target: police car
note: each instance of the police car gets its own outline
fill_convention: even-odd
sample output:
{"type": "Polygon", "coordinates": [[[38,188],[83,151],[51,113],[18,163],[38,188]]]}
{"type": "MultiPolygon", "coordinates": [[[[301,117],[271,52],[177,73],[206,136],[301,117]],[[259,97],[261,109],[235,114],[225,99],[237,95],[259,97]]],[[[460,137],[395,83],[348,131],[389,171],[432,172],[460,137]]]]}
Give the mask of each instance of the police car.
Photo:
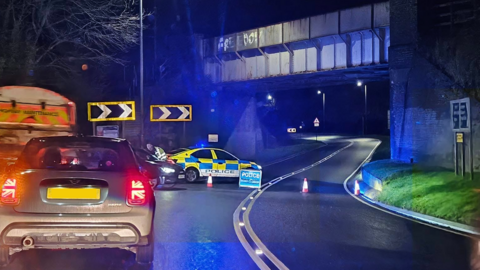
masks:
{"type": "Polygon", "coordinates": [[[194,182],[198,180],[202,177],[206,177],[210,175],[213,177],[239,177],[240,170],[245,169],[251,169],[262,170],[261,166],[253,162],[239,159],[230,153],[224,150],[215,148],[195,148],[171,156],[170,159],[172,160],[185,169],[186,175],[186,180],[189,182],[194,182]]]}

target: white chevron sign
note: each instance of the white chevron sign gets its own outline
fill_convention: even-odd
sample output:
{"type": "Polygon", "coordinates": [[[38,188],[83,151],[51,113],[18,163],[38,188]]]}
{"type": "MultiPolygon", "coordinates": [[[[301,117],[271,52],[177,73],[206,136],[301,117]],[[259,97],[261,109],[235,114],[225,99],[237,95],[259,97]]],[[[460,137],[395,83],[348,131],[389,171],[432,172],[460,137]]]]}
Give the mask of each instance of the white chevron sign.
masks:
{"type": "Polygon", "coordinates": [[[171,113],[168,108],[162,107],[160,107],[160,109],[163,113],[160,118],[161,119],[167,119],[168,117],[171,113]]]}
{"type": "Polygon", "coordinates": [[[131,114],[132,110],[129,105],[125,104],[119,104],[119,106],[123,109],[123,113],[118,117],[122,118],[126,118],[131,114]]]}
{"type": "Polygon", "coordinates": [[[151,111],[150,120],[153,122],[172,121],[170,122],[180,121],[178,122],[192,121],[192,105],[151,105],[151,111]]]}
{"type": "Polygon", "coordinates": [[[118,102],[92,102],[88,103],[88,117],[89,121],[93,122],[106,121],[122,121],[135,120],[135,101],[120,101],[118,102]]]}
{"type": "Polygon", "coordinates": [[[178,118],[180,119],[184,119],[191,113],[184,107],[178,107],[178,108],[182,113],[182,115],[178,118]]]}
{"type": "Polygon", "coordinates": [[[102,111],[101,115],[96,118],[100,119],[104,119],[108,117],[107,116],[111,113],[111,110],[105,105],[99,104],[101,105],[97,105],[102,111]]]}

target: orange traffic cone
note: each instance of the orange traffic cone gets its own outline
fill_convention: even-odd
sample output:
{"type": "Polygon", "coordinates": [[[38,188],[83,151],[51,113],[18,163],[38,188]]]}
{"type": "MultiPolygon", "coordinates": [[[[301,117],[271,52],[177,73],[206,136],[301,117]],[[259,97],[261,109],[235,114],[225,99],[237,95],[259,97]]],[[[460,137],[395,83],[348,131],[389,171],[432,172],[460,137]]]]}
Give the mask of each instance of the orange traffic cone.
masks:
{"type": "Polygon", "coordinates": [[[302,191],[302,193],[308,193],[308,185],[307,178],[304,178],[303,186],[302,191]]]}
{"type": "Polygon", "coordinates": [[[213,187],[213,183],[211,174],[209,174],[207,183],[207,187],[209,188],[213,187]]]}
{"type": "Polygon", "coordinates": [[[358,180],[355,180],[355,183],[354,194],[358,196],[359,194],[360,196],[360,189],[359,185],[358,180]]]}

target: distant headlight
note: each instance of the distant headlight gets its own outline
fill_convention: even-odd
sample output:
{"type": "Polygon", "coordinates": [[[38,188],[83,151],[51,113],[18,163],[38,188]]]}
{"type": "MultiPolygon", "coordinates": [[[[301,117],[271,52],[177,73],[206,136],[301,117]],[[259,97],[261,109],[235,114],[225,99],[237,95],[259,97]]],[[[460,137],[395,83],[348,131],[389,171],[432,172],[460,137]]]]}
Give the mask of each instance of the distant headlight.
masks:
{"type": "Polygon", "coordinates": [[[165,167],[161,167],[161,170],[165,173],[169,174],[170,173],[174,173],[175,171],[176,170],[171,168],[165,167]]]}

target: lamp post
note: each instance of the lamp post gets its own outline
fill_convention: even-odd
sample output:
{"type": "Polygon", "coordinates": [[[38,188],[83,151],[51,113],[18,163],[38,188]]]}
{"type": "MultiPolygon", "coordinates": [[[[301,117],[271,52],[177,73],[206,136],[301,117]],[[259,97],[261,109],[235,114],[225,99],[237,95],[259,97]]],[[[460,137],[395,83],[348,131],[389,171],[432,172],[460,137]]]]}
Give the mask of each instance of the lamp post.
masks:
{"type": "MultiPolygon", "coordinates": [[[[363,134],[365,135],[367,131],[367,86],[368,85],[364,84],[364,108],[363,125],[363,134]]],[[[360,87],[362,86],[362,82],[360,81],[358,81],[357,84],[358,87],[360,87]]]]}
{"type": "Polygon", "coordinates": [[[320,90],[318,90],[317,93],[318,95],[322,95],[322,123],[323,121],[322,125],[323,131],[324,133],[326,129],[325,114],[325,93],[320,90]]]}
{"type": "Polygon", "coordinates": [[[144,144],[144,84],[144,69],[143,48],[143,0],[140,0],[139,6],[140,10],[140,66],[139,70],[140,74],[140,120],[141,123],[140,128],[140,142],[142,147],[144,144]]]}

